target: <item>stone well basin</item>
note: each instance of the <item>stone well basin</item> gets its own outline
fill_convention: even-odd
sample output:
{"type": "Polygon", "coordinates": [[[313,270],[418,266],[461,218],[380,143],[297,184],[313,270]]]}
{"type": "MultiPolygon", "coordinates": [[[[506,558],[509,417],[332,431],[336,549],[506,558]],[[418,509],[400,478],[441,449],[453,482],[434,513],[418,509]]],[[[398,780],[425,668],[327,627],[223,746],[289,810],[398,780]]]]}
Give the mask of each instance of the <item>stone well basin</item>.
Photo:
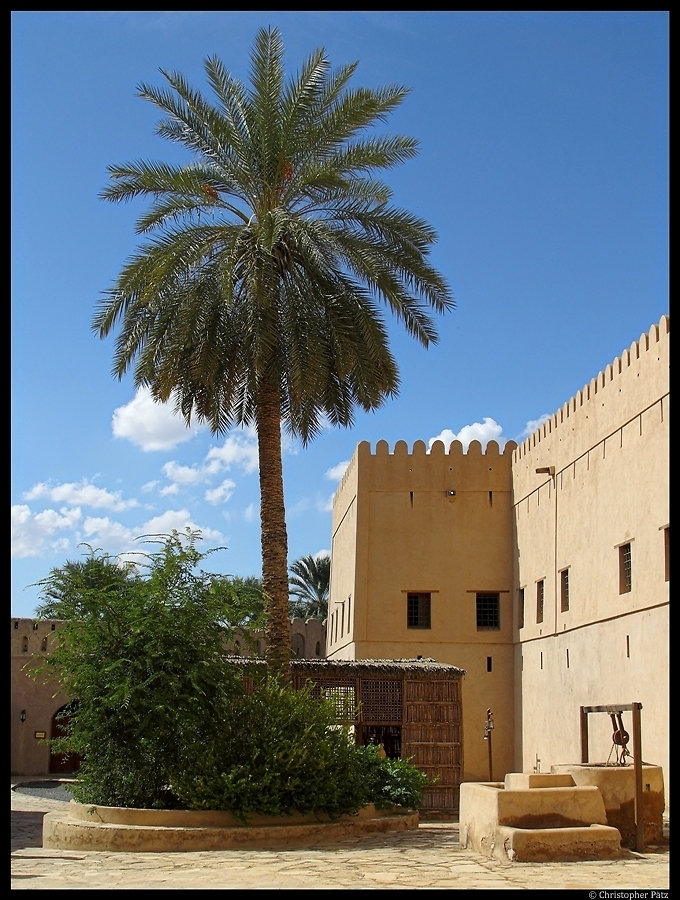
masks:
{"type": "MultiPolygon", "coordinates": [[[[553,773],[571,776],[576,786],[597,786],[604,801],[607,824],[618,829],[621,834],[622,846],[634,849],[636,844],[634,766],[630,765],[623,766],[599,764],[563,764],[550,767],[553,773]]],[[[644,835],[645,846],[663,842],[663,814],[665,806],[663,772],[662,767],[643,763],[642,776],[644,835]]]]}

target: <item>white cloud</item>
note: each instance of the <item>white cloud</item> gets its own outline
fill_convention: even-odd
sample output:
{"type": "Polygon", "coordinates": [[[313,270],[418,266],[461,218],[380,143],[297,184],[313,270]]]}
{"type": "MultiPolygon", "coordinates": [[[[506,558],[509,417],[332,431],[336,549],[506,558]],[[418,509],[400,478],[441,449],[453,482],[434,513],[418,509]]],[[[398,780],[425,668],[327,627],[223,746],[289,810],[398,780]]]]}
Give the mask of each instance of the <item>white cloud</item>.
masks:
{"type": "Polygon", "coordinates": [[[124,549],[128,549],[132,545],[137,534],[136,530],[123,525],[106,517],[87,517],[83,523],[83,534],[89,539],[93,539],[110,553],[117,553],[124,549]]]}
{"type": "Polygon", "coordinates": [[[169,510],[147,521],[137,533],[162,534],[169,534],[173,529],[182,532],[187,528],[201,531],[203,538],[207,540],[223,540],[223,535],[219,531],[196,524],[190,517],[188,510],[183,509],[179,510],[169,510]]]}
{"type": "Polygon", "coordinates": [[[327,499],[319,503],[318,507],[321,512],[332,512],[333,508],[333,503],[335,494],[330,494],[327,499]]]}
{"type": "Polygon", "coordinates": [[[437,440],[442,441],[447,450],[452,442],[457,439],[456,434],[450,429],[444,429],[440,434],[429,439],[428,444],[428,449],[431,450],[433,443],[437,440]]]}
{"type": "Polygon", "coordinates": [[[330,550],[326,549],[323,549],[312,555],[315,560],[332,556],[330,550]]]}
{"type": "Polygon", "coordinates": [[[206,457],[204,468],[207,473],[215,474],[223,469],[230,469],[235,466],[240,468],[247,474],[257,471],[259,466],[258,457],[257,437],[254,429],[245,429],[241,432],[229,435],[221,446],[211,448],[206,457]]]}
{"type": "MultiPolygon", "coordinates": [[[[132,551],[134,556],[133,546],[142,544],[141,537],[145,535],[168,535],[174,530],[184,532],[187,527],[201,532],[204,539],[213,541],[222,540],[223,536],[219,531],[198,525],[191,519],[190,514],[185,508],[178,510],[168,510],[137,526],[129,527],[105,517],[88,517],[83,523],[83,532],[90,542],[94,541],[109,553],[114,554],[132,551]]],[[[142,552],[141,546],[138,552],[142,552]]]]}
{"type": "Polygon", "coordinates": [[[134,499],[122,500],[120,491],[113,492],[97,487],[84,479],[79,483],[65,483],[54,485],[50,485],[44,482],[36,484],[24,494],[24,499],[31,500],[42,498],[46,498],[55,503],[61,502],[73,506],[86,506],[110,509],[117,512],[138,506],[138,502],[134,499]]]}
{"type": "Polygon", "coordinates": [[[542,414],[538,419],[527,421],[526,426],[518,437],[516,442],[520,443],[536,431],[542,424],[550,419],[550,414],[542,414]]]}
{"type": "MultiPolygon", "coordinates": [[[[174,460],[163,465],[162,473],[172,483],[160,490],[161,495],[176,494],[181,489],[209,481],[221,473],[237,467],[247,474],[257,471],[258,465],[257,443],[254,431],[249,430],[239,434],[230,435],[220,447],[212,447],[201,464],[194,466],[181,465],[174,460]]],[[[236,484],[231,479],[225,479],[220,486],[205,491],[205,499],[214,504],[227,501],[231,495],[236,484]]]]}
{"type": "Polygon", "coordinates": [[[331,480],[337,481],[341,480],[349,464],[350,460],[343,460],[327,470],[325,473],[325,477],[331,480]]]}
{"type": "Polygon", "coordinates": [[[490,439],[497,441],[501,450],[506,443],[506,439],[502,435],[503,428],[493,418],[485,417],[481,423],[477,422],[463,426],[457,434],[449,429],[445,429],[438,435],[429,439],[428,445],[430,450],[435,441],[442,440],[447,451],[452,441],[457,440],[461,442],[466,453],[470,443],[474,440],[480,441],[483,450],[490,439]]]}
{"type": "Polygon", "coordinates": [[[115,409],[112,418],[112,429],[114,437],[129,440],[145,451],[169,450],[193,437],[206,426],[200,423],[195,424],[188,428],[183,418],[174,412],[173,402],[163,404],[154,401],[148,388],[139,388],[134,398],[127,404],[115,409]]]}
{"type": "Polygon", "coordinates": [[[206,472],[195,466],[183,466],[174,461],[171,461],[163,465],[162,472],[168,480],[174,483],[184,485],[195,484],[205,479],[206,472]]]}
{"type": "Polygon", "coordinates": [[[248,522],[252,522],[256,520],[258,515],[259,510],[257,504],[253,502],[245,509],[244,514],[244,519],[248,522]]]}
{"type": "Polygon", "coordinates": [[[303,497],[293,505],[287,508],[287,516],[296,517],[308,512],[312,505],[311,500],[307,497],[303,497]]]}
{"type": "Polygon", "coordinates": [[[205,500],[214,505],[228,502],[233,493],[236,483],[229,479],[225,479],[218,487],[205,491],[205,500]]]}
{"type": "Polygon", "coordinates": [[[77,508],[63,508],[58,512],[50,508],[34,515],[27,505],[14,505],[11,510],[11,555],[21,558],[39,556],[49,551],[62,550],[68,547],[68,540],[61,536],[57,537],[56,533],[74,527],[81,517],[81,510],[77,508]]]}

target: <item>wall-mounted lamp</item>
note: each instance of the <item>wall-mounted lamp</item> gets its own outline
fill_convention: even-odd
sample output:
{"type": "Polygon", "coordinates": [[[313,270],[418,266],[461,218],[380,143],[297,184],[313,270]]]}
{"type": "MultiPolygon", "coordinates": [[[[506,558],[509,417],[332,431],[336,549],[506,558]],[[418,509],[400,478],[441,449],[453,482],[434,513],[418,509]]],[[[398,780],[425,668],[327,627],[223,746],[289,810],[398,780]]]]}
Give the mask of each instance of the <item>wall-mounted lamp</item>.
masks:
{"type": "Polygon", "coordinates": [[[23,708],[20,714],[20,719],[21,723],[24,723],[26,719],[26,710],[24,709],[23,708]]]}
{"type": "Polygon", "coordinates": [[[447,496],[452,497],[456,496],[456,491],[454,490],[447,490],[446,493],[447,496]]]}
{"type": "Polygon", "coordinates": [[[548,474],[551,476],[555,475],[555,466],[550,466],[548,467],[540,467],[535,470],[537,474],[548,474]]]}

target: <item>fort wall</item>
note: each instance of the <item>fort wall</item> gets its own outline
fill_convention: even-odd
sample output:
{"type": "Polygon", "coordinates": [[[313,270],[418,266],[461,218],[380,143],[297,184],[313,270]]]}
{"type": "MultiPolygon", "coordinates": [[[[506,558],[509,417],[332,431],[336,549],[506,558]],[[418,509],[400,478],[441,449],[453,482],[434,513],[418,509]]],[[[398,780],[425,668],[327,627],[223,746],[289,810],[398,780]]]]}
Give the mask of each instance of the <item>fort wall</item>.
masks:
{"type": "MultiPolygon", "coordinates": [[[[514,579],[514,632],[519,648],[516,658],[516,749],[523,771],[531,771],[539,758],[543,767],[563,762],[569,747],[573,757],[578,748],[579,706],[643,702],[645,759],[662,766],[668,780],[668,726],[663,710],[668,710],[669,488],[669,318],[665,317],[579,392],[513,453],[514,532],[517,549],[514,579]]],[[[594,717],[593,728],[601,730],[600,741],[611,749],[611,723],[606,716],[594,717]]]]}
{"type": "Polygon", "coordinates": [[[467,669],[463,685],[465,716],[472,726],[463,732],[465,779],[488,779],[488,754],[483,731],[488,706],[494,706],[498,736],[496,763],[499,770],[511,766],[513,726],[512,671],[512,493],[511,460],[515,444],[509,443],[502,454],[496,442],[489,442],[484,453],[479,442],[472,442],[466,454],[457,440],[447,448],[438,440],[428,453],[423,441],[417,441],[410,450],[403,440],[396,443],[391,453],[387,442],[379,440],[373,453],[367,441],[359,444],[336,495],[333,538],[331,595],[327,634],[327,656],[337,659],[408,658],[423,655],[467,669]],[[429,611],[429,626],[409,625],[409,594],[425,595],[429,611]],[[491,627],[478,627],[478,593],[496,597],[498,618],[491,627]]]}

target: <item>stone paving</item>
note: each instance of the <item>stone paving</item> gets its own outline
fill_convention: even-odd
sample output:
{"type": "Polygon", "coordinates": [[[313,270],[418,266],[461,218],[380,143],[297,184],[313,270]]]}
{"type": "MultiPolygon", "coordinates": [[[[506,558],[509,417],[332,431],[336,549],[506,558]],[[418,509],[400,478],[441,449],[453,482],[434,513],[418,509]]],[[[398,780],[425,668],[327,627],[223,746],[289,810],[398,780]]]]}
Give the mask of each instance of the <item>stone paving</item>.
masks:
{"type": "MultiPolygon", "coordinates": [[[[566,863],[517,863],[505,865],[460,848],[457,823],[422,822],[418,830],[352,839],[334,845],[265,851],[247,850],[177,853],[128,853],[55,851],[42,849],[42,819],[45,812],[63,809],[63,802],[12,791],[12,889],[429,889],[524,890],[569,889],[593,892],[593,897],[606,898],[605,892],[637,891],[636,899],[669,889],[669,847],[650,848],[643,854],[627,852],[625,858],[613,861],[566,863]]],[[[19,781],[39,781],[35,778],[12,779],[12,787],[19,781]]]]}

